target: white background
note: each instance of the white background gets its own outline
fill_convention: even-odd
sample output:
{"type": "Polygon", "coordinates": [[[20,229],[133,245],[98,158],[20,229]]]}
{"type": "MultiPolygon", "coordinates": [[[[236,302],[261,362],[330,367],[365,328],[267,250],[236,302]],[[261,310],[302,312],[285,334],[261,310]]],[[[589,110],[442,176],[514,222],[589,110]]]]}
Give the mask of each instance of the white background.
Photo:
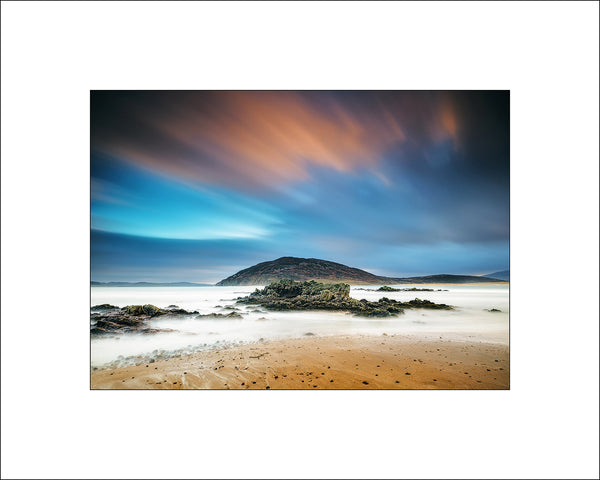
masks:
{"type": "Polygon", "coordinates": [[[244,3],[2,2],[2,478],[174,478],[195,477],[598,478],[598,2],[466,3],[244,3]],[[89,89],[287,89],[511,89],[511,322],[511,391],[303,392],[98,392],[89,390],[88,343],[89,275],[89,89]]]}

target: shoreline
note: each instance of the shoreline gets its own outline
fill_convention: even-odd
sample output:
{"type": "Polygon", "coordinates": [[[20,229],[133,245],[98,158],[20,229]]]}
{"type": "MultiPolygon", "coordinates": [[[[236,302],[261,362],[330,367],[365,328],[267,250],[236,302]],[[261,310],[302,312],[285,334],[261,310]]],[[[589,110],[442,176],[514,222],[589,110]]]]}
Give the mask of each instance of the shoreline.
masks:
{"type": "MultiPolygon", "coordinates": [[[[453,286],[460,285],[509,285],[510,281],[488,282],[473,282],[451,283],[388,283],[381,284],[361,283],[351,283],[339,281],[338,283],[348,283],[352,287],[358,286],[359,287],[369,286],[400,285],[410,286],[415,285],[449,285],[453,286]]],[[[267,284],[254,285],[222,285],[210,284],[188,285],[136,285],[138,284],[125,285],[91,284],[90,287],[109,287],[113,288],[126,287],[124,288],[133,287],[142,288],[157,287],[161,288],[178,287],[247,287],[265,287],[267,284]]],[[[327,280],[327,282],[334,282],[334,280],[327,280]]],[[[323,282],[326,280],[314,280],[317,281],[323,282]]]]}
{"type": "Polygon", "coordinates": [[[199,352],[154,362],[112,369],[99,369],[90,373],[90,389],[99,389],[319,389],[509,389],[509,347],[507,343],[476,334],[429,333],[422,335],[398,334],[309,337],[253,343],[199,352]]]}

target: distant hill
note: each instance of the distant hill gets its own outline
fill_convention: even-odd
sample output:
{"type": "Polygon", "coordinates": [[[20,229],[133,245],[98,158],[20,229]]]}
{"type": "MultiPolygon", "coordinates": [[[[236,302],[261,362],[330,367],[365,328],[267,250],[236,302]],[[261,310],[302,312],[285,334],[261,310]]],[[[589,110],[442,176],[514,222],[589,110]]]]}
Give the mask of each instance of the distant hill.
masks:
{"type": "Polygon", "coordinates": [[[419,277],[412,277],[402,278],[378,276],[363,270],[347,266],[339,263],[318,259],[310,258],[282,257],[272,261],[263,262],[242,270],[227,278],[220,281],[215,285],[222,286],[264,285],[283,279],[302,281],[313,280],[331,282],[342,282],[354,285],[370,285],[422,283],[482,283],[500,281],[489,277],[444,274],[419,277]]]}
{"type": "Polygon", "coordinates": [[[484,277],[491,278],[493,278],[505,281],[509,281],[510,279],[510,270],[503,270],[505,271],[500,271],[484,275],[484,277]]]}
{"type": "Polygon", "coordinates": [[[147,282],[103,282],[91,281],[91,286],[100,286],[123,287],[149,287],[160,286],[158,287],[167,286],[213,286],[208,284],[185,282],[159,283],[147,282]]]}
{"type": "Polygon", "coordinates": [[[486,276],[455,275],[449,274],[438,274],[434,275],[417,277],[411,277],[401,278],[402,282],[398,283],[454,283],[458,284],[465,283],[489,283],[503,281],[503,280],[486,276]]]}

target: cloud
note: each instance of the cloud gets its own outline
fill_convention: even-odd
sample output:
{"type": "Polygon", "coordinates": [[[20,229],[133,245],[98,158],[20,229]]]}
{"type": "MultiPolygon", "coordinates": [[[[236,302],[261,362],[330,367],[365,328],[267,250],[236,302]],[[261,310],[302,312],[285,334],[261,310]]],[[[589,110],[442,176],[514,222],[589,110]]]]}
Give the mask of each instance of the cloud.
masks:
{"type": "MultiPolygon", "coordinates": [[[[224,278],[239,268],[286,255],[321,258],[392,274],[464,273],[505,269],[508,263],[509,191],[509,105],[507,92],[92,92],[91,212],[92,216],[92,271],[106,280],[142,280],[155,271],[154,278],[197,281],[214,265],[224,278]]],[[[218,280],[216,272],[209,280],[218,280]]]]}
{"type": "Polygon", "coordinates": [[[258,91],[248,92],[218,91],[214,92],[92,92],[92,149],[189,182],[213,183],[249,190],[272,189],[296,181],[308,180],[310,166],[329,168],[342,173],[364,168],[377,172],[379,162],[386,151],[407,141],[407,132],[411,132],[411,141],[443,140],[449,138],[457,141],[459,128],[454,105],[443,96],[434,92],[281,92],[258,91]]]}
{"type": "Polygon", "coordinates": [[[109,158],[93,155],[91,194],[91,226],[95,229],[133,235],[162,238],[197,239],[257,238],[268,236],[272,228],[278,224],[278,209],[273,205],[240,193],[210,187],[192,188],[159,175],[109,158]]]}

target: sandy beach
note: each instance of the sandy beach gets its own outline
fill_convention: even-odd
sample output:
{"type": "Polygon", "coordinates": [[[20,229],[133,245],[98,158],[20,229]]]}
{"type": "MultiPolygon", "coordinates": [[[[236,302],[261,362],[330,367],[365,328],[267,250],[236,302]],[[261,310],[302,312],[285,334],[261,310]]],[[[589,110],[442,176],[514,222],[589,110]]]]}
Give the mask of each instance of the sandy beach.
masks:
{"type": "Polygon", "coordinates": [[[91,389],[339,389],[509,389],[509,347],[505,341],[493,342],[475,335],[457,337],[447,334],[420,336],[383,334],[379,336],[365,336],[307,337],[282,341],[263,342],[192,354],[155,362],[115,369],[93,371],[91,377],[91,389]]]}

